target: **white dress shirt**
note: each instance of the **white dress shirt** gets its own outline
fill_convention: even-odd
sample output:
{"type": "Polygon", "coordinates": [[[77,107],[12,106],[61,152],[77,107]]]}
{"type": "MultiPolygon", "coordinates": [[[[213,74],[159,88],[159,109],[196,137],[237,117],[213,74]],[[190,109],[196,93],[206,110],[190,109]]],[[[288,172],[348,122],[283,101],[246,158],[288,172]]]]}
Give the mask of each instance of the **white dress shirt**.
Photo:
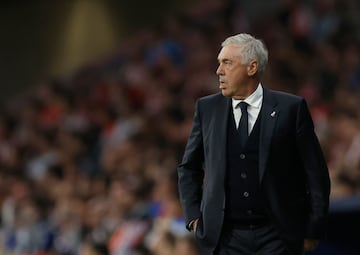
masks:
{"type": "Polygon", "coordinates": [[[259,84],[256,90],[248,97],[244,100],[240,100],[232,99],[232,104],[234,117],[237,129],[239,124],[241,116],[241,110],[238,104],[243,101],[247,103],[248,105],[247,109],[248,113],[248,134],[250,134],[254,126],[258,116],[261,109],[263,98],[263,89],[261,84],[259,84]]]}

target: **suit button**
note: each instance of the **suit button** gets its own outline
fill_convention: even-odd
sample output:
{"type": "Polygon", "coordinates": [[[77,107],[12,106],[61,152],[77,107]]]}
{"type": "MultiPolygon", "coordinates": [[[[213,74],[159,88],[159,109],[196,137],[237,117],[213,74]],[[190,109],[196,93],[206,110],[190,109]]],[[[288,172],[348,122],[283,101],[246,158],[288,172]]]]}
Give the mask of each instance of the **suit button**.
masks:
{"type": "Polygon", "coordinates": [[[245,154],[240,154],[240,159],[245,159],[246,158],[245,154]]]}
{"type": "Polygon", "coordinates": [[[250,193],[249,195],[249,192],[244,192],[243,195],[245,197],[249,197],[250,193]]]}
{"type": "Polygon", "coordinates": [[[247,174],[243,172],[242,172],[240,176],[242,177],[240,178],[246,179],[247,178],[247,174]]]}

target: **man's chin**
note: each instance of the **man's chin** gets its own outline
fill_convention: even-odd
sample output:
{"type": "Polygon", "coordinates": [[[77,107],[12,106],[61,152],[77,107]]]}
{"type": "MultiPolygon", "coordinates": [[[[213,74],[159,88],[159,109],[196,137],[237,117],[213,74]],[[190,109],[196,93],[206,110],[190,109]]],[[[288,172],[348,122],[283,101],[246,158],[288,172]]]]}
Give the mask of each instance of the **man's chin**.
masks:
{"type": "Polygon", "coordinates": [[[227,92],[225,89],[222,89],[221,92],[223,96],[227,97],[231,97],[232,96],[228,93],[227,92]]]}

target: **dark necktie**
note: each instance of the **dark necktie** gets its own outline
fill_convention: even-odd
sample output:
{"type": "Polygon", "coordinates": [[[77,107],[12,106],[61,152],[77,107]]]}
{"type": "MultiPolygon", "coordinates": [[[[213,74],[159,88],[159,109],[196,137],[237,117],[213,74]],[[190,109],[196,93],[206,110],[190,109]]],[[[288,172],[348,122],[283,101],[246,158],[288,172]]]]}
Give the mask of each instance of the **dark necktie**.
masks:
{"type": "Polygon", "coordinates": [[[240,137],[240,141],[241,147],[244,147],[248,137],[248,114],[247,110],[248,104],[245,102],[241,102],[237,105],[240,107],[242,113],[241,116],[238,128],[238,132],[240,137]]]}

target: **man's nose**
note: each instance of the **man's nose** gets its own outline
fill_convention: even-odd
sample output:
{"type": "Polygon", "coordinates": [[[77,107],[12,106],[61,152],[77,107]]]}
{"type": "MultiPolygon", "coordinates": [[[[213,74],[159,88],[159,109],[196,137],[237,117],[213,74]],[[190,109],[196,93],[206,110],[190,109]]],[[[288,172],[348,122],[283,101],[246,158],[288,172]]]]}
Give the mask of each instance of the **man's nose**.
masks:
{"type": "Polygon", "coordinates": [[[221,66],[222,65],[219,65],[216,71],[217,76],[218,75],[222,75],[223,74],[223,70],[221,66]]]}

